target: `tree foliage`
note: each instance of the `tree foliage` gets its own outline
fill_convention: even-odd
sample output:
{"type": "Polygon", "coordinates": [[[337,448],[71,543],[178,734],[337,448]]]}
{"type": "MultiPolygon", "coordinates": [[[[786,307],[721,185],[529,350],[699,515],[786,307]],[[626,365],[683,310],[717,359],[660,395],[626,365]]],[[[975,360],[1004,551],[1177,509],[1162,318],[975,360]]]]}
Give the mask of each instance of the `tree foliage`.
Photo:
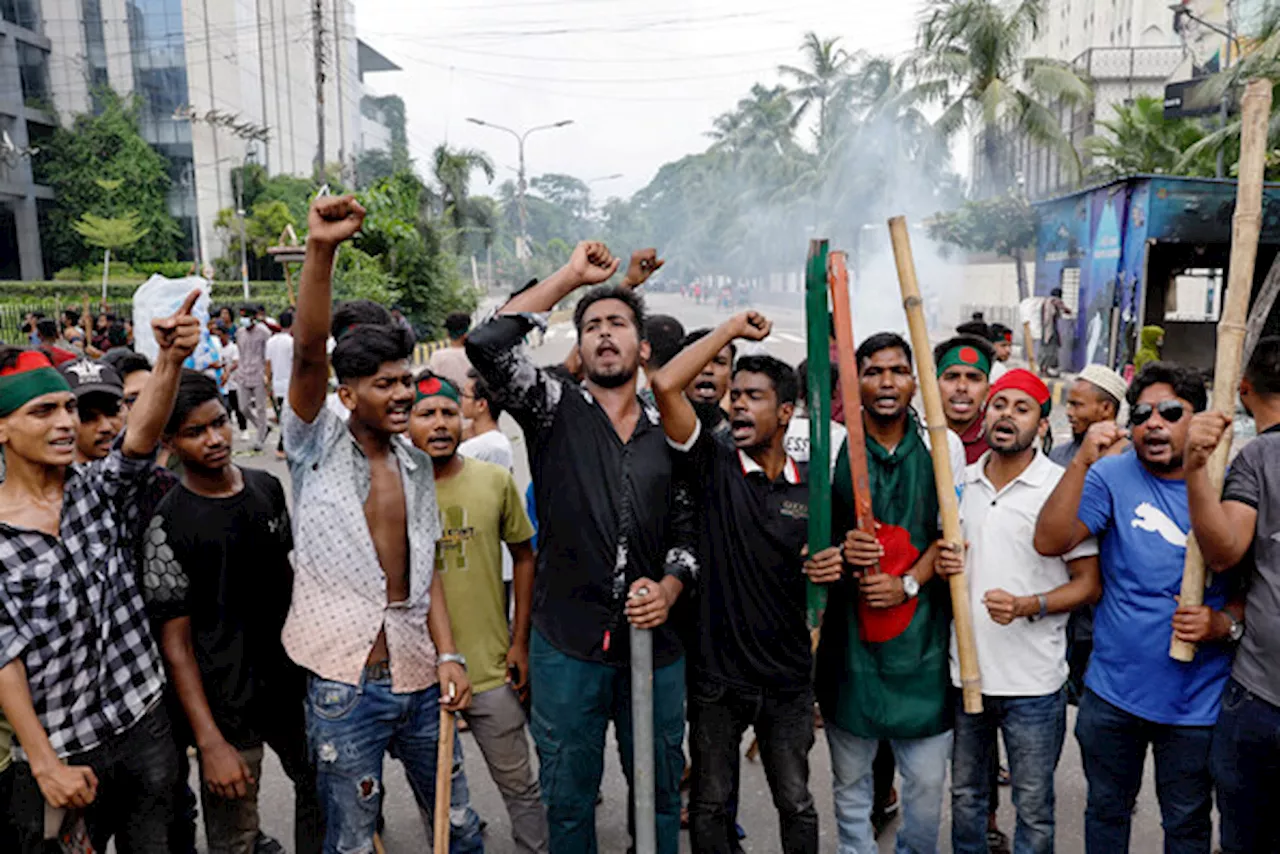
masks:
{"type": "Polygon", "coordinates": [[[1009,3],[993,0],[931,0],[919,31],[920,44],[915,61],[921,88],[945,107],[935,126],[948,139],[965,126],[981,131],[982,186],[976,188],[978,195],[997,195],[1013,185],[1016,179],[1012,144],[1019,135],[1058,151],[1060,162],[1069,167],[1078,166],[1078,155],[1058,119],[1057,105],[1082,105],[1091,99],[1091,88],[1067,63],[1043,58],[1025,58],[1025,48],[1039,31],[1045,12],[1045,0],[1019,0],[1009,3]]]}
{"type": "Polygon", "coordinates": [[[1087,138],[1084,143],[1085,149],[1092,159],[1090,170],[1091,176],[1107,179],[1142,173],[1148,174],[1159,173],[1212,177],[1216,171],[1212,152],[1205,151],[1183,166],[1182,161],[1185,152],[1206,135],[1203,123],[1192,119],[1167,119],[1164,114],[1163,98],[1141,95],[1130,104],[1115,105],[1115,117],[1098,122],[1107,133],[1087,138]]]}
{"type": "Polygon", "coordinates": [[[1016,252],[1033,247],[1035,243],[1037,218],[1034,210],[1025,198],[1015,193],[989,199],[967,201],[951,212],[936,214],[928,224],[928,233],[931,239],[955,245],[973,252],[992,252],[1005,257],[1014,257],[1016,252]]]}
{"type": "Polygon", "coordinates": [[[56,194],[41,237],[54,269],[93,262],[96,254],[73,224],[87,214],[113,220],[134,213],[142,237],[120,252],[125,260],[172,260],[183,243],[183,230],[169,212],[167,196],[170,188],[169,163],[141,137],[138,131],[138,103],[135,97],[123,97],[106,88],[96,93],[101,113],[76,115],[67,128],[58,127],[33,161],[37,181],[49,185],[56,194]],[[110,182],[115,188],[107,191],[100,181],[110,182]]]}
{"type": "Polygon", "coordinates": [[[101,217],[91,213],[84,214],[80,219],[73,223],[73,227],[87,245],[117,253],[132,246],[145,237],[149,230],[141,226],[141,218],[135,211],[129,211],[117,217],[101,217]]]}

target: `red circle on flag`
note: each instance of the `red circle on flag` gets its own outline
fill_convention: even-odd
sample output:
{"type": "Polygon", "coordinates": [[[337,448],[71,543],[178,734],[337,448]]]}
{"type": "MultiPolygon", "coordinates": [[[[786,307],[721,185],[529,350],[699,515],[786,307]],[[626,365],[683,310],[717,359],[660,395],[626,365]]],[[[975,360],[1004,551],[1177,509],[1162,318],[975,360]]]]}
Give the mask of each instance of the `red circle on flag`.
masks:
{"type": "Polygon", "coordinates": [[[958,358],[963,362],[967,364],[974,365],[980,361],[980,356],[976,349],[969,347],[962,347],[958,354],[958,358]]]}
{"type": "Polygon", "coordinates": [[[436,377],[428,377],[419,382],[418,389],[421,394],[430,396],[439,393],[443,387],[441,381],[436,377]]]}

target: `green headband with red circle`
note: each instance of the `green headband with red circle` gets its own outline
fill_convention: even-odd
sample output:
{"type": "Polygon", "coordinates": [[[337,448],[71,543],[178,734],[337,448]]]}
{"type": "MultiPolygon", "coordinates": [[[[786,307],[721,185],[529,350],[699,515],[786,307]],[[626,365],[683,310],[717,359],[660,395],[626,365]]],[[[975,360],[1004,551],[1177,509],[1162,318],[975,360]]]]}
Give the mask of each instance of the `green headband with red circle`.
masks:
{"type": "Polygon", "coordinates": [[[937,366],[937,376],[941,376],[947,368],[957,365],[974,368],[989,376],[991,367],[989,358],[979,349],[968,343],[961,343],[949,349],[939,360],[937,366]]]}
{"type": "Polygon", "coordinates": [[[415,384],[415,404],[423,399],[430,397],[442,396],[460,404],[460,395],[455,386],[443,378],[436,375],[429,375],[418,380],[415,384]]]}
{"type": "Polygon", "coordinates": [[[72,391],[67,382],[52,365],[47,356],[37,351],[25,351],[19,354],[15,364],[0,371],[0,417],[8,416],[21,408],[30,401],[45,394],[72,391]]]}

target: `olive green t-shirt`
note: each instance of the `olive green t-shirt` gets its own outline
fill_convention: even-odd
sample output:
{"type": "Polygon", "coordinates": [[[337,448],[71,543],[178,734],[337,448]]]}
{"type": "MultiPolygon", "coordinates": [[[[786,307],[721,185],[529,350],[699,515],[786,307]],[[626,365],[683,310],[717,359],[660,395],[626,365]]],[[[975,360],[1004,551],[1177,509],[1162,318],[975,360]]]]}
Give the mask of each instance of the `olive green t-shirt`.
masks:
{"type": "Polygon", "coordinates": [[[506,678],[506,658],[510,638],[505,603],[505,589],[502,577],[502,543],[522,543],[532,539],[534,532],[512,474],[502,466],[464,457],[462,471],[451,478],[436,482],[437,502],[440,510],[443,532],[436,549],[435,571],[441,575],[456,648],[466,657],[468,674],[476,694],[503,685],[506,678]]]}

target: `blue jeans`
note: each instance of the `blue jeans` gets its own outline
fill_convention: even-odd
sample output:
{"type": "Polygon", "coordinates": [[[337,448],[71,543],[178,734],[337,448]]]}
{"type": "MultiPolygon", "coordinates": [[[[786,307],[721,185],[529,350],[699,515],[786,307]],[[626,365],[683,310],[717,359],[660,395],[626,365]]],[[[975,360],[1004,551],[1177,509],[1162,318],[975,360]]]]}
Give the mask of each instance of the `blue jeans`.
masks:
{"type": "Polygon", "coordinates": [[[1055,807],[1054,776],[1065,738],[1067,695],[1065,687],[1050,695],[1034,697],[983,696],[983,713],[967,715],[957,697],[952,776],[952,847],[954,854],[987,854],[986,830],[992,791],[990,768],[997,751],[997,734],[1002,733],[1008,756],[1017,821],[1013,849],[1016,854],[1052,854],[1054,850],[1055,807]]]}
{"type": "MultiPolygon", "coordinates": [[[[539,755],[539,775],[543,801],[547,809],[550,854],[597,854],[595,826],[595,803],[603,772],[606,729],[610,719],[614,722],[624,774],[631,783],[633,753],[629,670],[576,659],[557,650],[534,629],[530,649],[530,677],[533,688],[531,728],[539,755]]],[[[678,854],[680,829],[680,781],[683,771],[685,676],[683,659],[653,671],[657,847],[659,854],[678,854]]]]}
{"type": "MultiPolygon", "coordinates": [[[[953,734],[949,731],[932,737],[890,741],[898,769],[904,779],[901,794],[903,823],[896,840],[895,854],[936,854],[947,768],[951,755],[953,734]]],[[[870,818],[873,804],[873,765],[880,740],[857,737],[841,729],[830,720],[825,720],[825,731],[832,759],[834,803],[838,829],[838,854],[875,854],[879,851],[870,818]]]]}
{"type": "Polygon", "coordinates": [[[1088,788],[1084,830],[1087,854],[1121,854],[1128,851],[1132,813],[1141,786],[1144,762],[1149,744],[1154,752],[1157,795],[1161,810],[1165,854],[1207,854],[1210,850],[1212,793],[1209,756],[1213,727],[1157,724],[1138,717],[1112,705],[1087,688],[1080,703],[1075,732],[1081,751],[1088,788]]]}
{"type": "Polygon", "coordinates": [[[1217,799],[1220,816],[1220,842],[1222,854],[1245,854],[1280,851],[1280,709],[1250,692],[1232,678],[1224,690],[1220,715],[1213,733],[1211,752],[1211,769],[1217,789],[1217,799]]]}
{"type": "MultiPolygon", "coordinates": [[[[382,795],[383,754],[389,753],[402,762],[419,806],[434,807],[439,719],[439,686],[413,693],[393,694],[390,679],[363,679],[359,687],[311,677],[307,701],[307,733],[309,747],[316,762],[317,788],[326,818],[325,854],[366,854],[371,851],[382,795]]],[[[469,808],[451,811],[450,854],[484,852],[478,817],[469,808]]],[[[456,774],[453,803],[466,802],[465,792],[459,792],[456,774]]]]}

